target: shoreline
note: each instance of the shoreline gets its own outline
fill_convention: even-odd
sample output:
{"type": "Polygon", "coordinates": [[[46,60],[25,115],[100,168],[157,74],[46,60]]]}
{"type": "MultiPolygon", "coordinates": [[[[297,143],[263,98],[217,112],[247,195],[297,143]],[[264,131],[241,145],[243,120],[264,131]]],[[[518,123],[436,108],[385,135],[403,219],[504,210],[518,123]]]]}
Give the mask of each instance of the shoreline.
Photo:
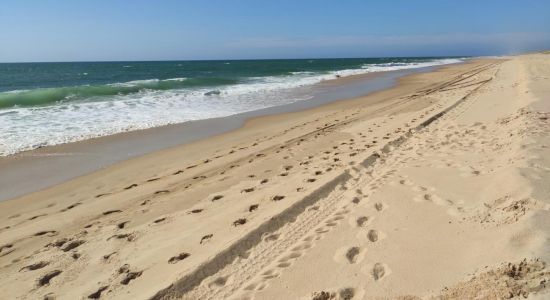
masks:
{"type": "Polygon", "coordinates": [[[250,120],[267,116],[309,110],[336,102],[350,100],[366,96],[372,93],[397,86],[400,79],[418,73],[429,72],[439,68],[465,63],[465,62],[451,64],[392,71],[375,72],[328,80],[315,85],[316,93],[313,99],[298,101],[293,103],[240,113],[224,117],[197,120],[126,132],[29,150],[0,158],[0,167],[6,175],[0,177],[0,201],[10,200],[32,192],[36,192],[124,161],[165,149],[184,145],[234,131],[244,126],[250,120]]]}
{"type": "MultiPolygon", "coordinates": [[[[105,78],[116,77],[121,82],[103,82],[95,75],[88,80],[86,69],[95,65],[72,63],[60,69],[82,69],[77,78],[61,78],[57,80],[66,82],[65,86],[41,81],[47,68],[44,64],[36,64],[37,88],[26,81],[33,81],[32,75],[19,77],[20,67],[12,70],[20,85],[9,88],[9,83],[0,94],[0,115],[11,130],[0,136],[6,142],[0,145],[0,157],[45,147],[75,142],[111,135],[197,120],[215,118],[309,99],[314,96],[311,89],[327,81],[346,82],[337,78],[395,70],[407,70],[460,62],[467,58],[395,58],[395,62],[387,59],[360,59],[326,60],[330,63],[317,63],[313,60],[299,60],[298,68],[317,70],[318,65],[341,64],[342,69],[318,71],[292,72],[270,76],[260,66],[250,69],[245,60],[228,67],[221,67],[232,63],[201,62],[198,66],[190,62],[182,64],[135,62],[140,71],[136,77],[129,76],[130,72],[116,70],[117,63],[107,63],[105,78]],[[212,78],[204,77],[196,71],[189,71],[189,66],[193,70],[197,68],[213,68],[212,78]],[[157,73],[161,69],[169,69],[176,72],[170,76],[157,73]],[[258,76],[248,72],[258,68],[258,76]],[[228,78],[215,78],[218,71],[220,76],[228,78]],[[231,70],[235,75],[228,74],[226,69],[231,70]],[[80,117],[79,111],[87,113],[80,117]],[[148,69],[150,74],[145,76],[148,69]]],[[[296,65],[282,60],[282,66],[296,65]]],[[[117,64],[123,69],[128,66],[117,64]]]]}
{"type": "Polygon", "coordinates": [[[550,178],[550,110],[545,97],[549,94],[550,55],[533,54],[497,59],[477,60],[403,77],[395,87],[306,110],[252,118],[237,130],[130,159],[38,192],[0,203],[0,272],[7,275],[0,279],[0,293],[4,298],[117,299],[320,299],[420,299],[505,298],[511,295],[543,298],[549,295],[550,230],[550,201],[547,183],[550,178]]]}

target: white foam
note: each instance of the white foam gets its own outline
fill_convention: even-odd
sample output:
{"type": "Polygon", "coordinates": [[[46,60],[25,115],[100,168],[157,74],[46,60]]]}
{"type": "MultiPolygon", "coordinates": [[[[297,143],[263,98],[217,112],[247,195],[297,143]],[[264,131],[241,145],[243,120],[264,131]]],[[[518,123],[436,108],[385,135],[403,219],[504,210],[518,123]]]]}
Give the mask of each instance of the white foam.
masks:
{"type": "MultiPolygon", "coordinates": [[[[123,132],[148,128],[194,120],[220,117],[308,99],[312,96],[305,93],[296,94],[295,89],[299,87],[307,87],[325,80],[334,79],[336,75],[348,76],[373,72],[424,67],[459,62],[461,59],[443,59],[426,62],[395,64],[364,65],[361,69],[343,70],[321,74],[309,72],[296,72],[291,75],[283,76],[250,78],[246,83],[213,88],[200,88],[159,91],[145,90],[135,94],[114,96],[106,98],[95,97],[93,102],[67,102],[45,107],[12,108],[0,111],[0,152],[0,157],[40,147],[71,142],[123,132]],[[208,96],[204,94],[215,89],[220,93],[208,96]]],[[[153,79],[128,82],[123,84],[130,85],[157,81],[153,79]]],[[[175,78],[171,80],[183,81],[187,78],[175,78]]]]}

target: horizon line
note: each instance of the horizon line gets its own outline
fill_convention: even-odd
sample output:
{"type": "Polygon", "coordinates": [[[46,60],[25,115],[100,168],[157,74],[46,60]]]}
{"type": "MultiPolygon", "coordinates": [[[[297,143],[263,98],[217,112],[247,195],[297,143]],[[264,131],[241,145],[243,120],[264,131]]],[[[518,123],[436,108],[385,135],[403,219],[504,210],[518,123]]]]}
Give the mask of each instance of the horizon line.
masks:
{"type": "MultiPolygon", "coordinates": [[[[170,62],[193,61],[243,61],[266,60],[318,60],[341,59],[373,59],[396,58],[463,58],[497,56],[506,56],[504,55],[452,55],[448,56],[440,55],[434,55],[432,56],[426,55],[420,56],[390,56],[352,57],[318,57],[296,58],[246,58],[238,59],[234,58],[230,59],[168,59],[164,60],[160,59],[156,60],[155,59],[151,60],[85,60],[77,61],[79,60],[70,61],[72,60],[64,61],[24,61],[4,62],[0,61],[0,64],[15,64],[38,63],[106,63],[129,62],[170,62]]],[[[542,50],[540,51],[533,51],[536,52],[542,52],[546,50],[542,50]]]]}

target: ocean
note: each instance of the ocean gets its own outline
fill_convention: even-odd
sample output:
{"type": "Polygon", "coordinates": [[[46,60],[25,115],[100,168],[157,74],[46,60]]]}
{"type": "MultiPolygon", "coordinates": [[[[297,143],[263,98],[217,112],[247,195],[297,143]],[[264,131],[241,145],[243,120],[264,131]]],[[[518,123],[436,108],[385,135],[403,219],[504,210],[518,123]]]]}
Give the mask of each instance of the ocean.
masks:
{"type": "Polygon", "coordinates": [[[257,60],[128,62],[20,63],[0,63],[0,157],[41,147],[77,141],[124,132],[195,120],[219,117],[311,99],[313,87],[323,81],[347,76],[374,72],[418,68],[460,62],[463,58],[449,57],[425,58],[375,58],[329,59],[257,60]]]}

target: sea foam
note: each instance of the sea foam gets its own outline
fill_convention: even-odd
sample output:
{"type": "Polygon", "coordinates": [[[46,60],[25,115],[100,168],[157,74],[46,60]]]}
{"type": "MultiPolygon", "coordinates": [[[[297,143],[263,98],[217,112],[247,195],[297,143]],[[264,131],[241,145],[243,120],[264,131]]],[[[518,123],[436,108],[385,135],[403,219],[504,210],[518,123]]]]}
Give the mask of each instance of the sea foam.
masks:
{"type": "MultiPolygon", "coordinates": [[[[6,107],[0,111],[0,157],[41,147],[77,141],[124,132],[195,120],[220,117],[306,100],[311,98],[308,88],[320,82],[341,77],[377,72],[425,67],[460,62],[461,59],[436,59],[428,61],[400,63],[366,64],[359,68],[325,72],[293,72],[288,75],[278,76],[252,77],[237,82],[218,79],[205,85],[195,79],[183,78],[139,80],[102,86],[98,93],[91,87],[72,87],[65,90],[77,95],[77,101],[55,101],[42,106],[6,107]],[[82,90],[86,92],[83,96],[77,93],[82,90]],[[296,88],[302,88],[298,93],[296,88]]],[[[0,93],[5,97],[27,93],[39,93],[35,90],[0,93]]],[[[44,92],[46,96],[59,96],[59,94],[44,92]]],[[[66,99],[71,93],[61,94],[66,99]]]]}

